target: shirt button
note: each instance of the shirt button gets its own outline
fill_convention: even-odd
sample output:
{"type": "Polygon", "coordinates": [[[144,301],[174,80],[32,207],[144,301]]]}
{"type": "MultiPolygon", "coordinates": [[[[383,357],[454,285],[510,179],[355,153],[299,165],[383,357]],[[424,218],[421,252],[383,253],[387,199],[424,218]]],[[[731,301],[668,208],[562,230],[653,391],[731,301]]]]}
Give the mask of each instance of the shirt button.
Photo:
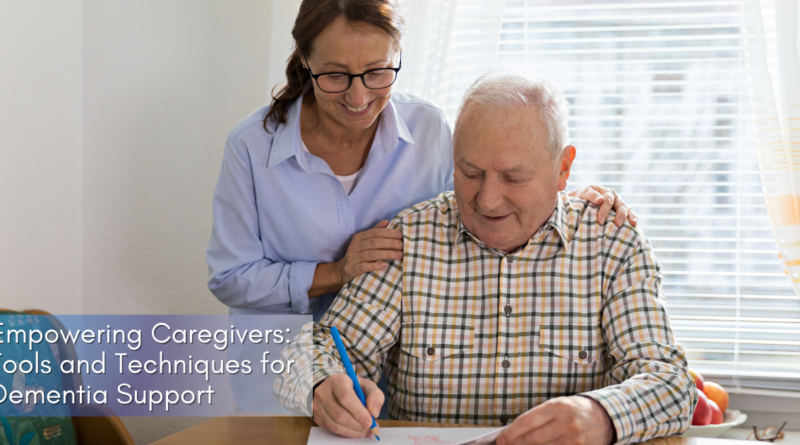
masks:
{"type": "Polygon", "coordinates": [[[512,312],[513,311],[511,306],[509,305],[511,304],[507,304],[504,308],[504,312],[506,316],[510,316],[512,312]]]}
{"type": "Polygon", "coordinates": [[[510,368],[511,364],[509,360],[505,359],[502,363],[503,368],[507,368],[506,369],[510,368]]]}
{"type": "Polygon", "coordinates": [[[514,257],[509,256],[508,258],[507,256],[507,261],[509,264],[513,263],[514,259],[514,257]]]}
{"type": "Polygon", "coordinates": [[[435,349],[432,347],[427,348],[427,351],[426,351],[429,356],[433,356],[435,353],[435,349]]]}
{"type": "Polygon", "coordinates": [[[589,356],[588,355],[587,351],[583,350],[582,349],[579,353],[579,358],[581,359],[585,359],[589,356]]]}
{"type": "Polygon", "coordinates": [[[500,414],[499,419],[502,424],[502,425],[506,425],[507,421],[509,420],[509,416],[505,413],[501,415],[500,414]]]}

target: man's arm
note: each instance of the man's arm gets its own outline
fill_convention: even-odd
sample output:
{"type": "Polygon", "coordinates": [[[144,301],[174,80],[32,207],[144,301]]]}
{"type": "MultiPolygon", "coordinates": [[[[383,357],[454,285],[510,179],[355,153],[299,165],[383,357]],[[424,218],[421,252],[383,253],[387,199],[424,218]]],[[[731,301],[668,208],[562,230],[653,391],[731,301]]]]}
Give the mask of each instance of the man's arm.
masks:
{"type": "Polygon", "coordinates": [[[693,381],[689,375],[684,351],[675,342],[667,315],[660,285],[660,267],[646,239],[626,223],[622,228],[609,227],[604,238],[602,271],[605,279],[601,326],[607,350],[602,358],[606,372],[603,388],[574,396],[551,399],[521,415],[497,440],[498,445],[545,443],[552,441],[607,445],[611,443],[630,443],[682,432],[688,428],[697,396],[693,381]]]}
{"type": "Polygon", "coordinates": [[[582,394],[593,399],[605,408],[615,427],[618,443],[638,442],[656,437],[681,433],[689,427],[697,396],[693,381],[688,372],[688,365],[684,350],[676,343],[665,307],[666,303],[661,287],[661,268],[647,240],[637,231],[627,225],[617,230],[610,230],[606,238],[608,261],[605,268],[608,284],[601,321],[603,334],[607,349],[603,359],[606,369],[604,388],[582,394]]]}
{"type": "MultiPolygon", "coordinates": [[[[320,354],[338,357],[335,345],[330,334],[330,327],[337,326],[357,373],[363,377],[375,381],[379,380],[386,357],[392,346],[399,340],[402,302],[402,260],[388,261],[385,269],[361,275],[344,287],[315,330],[315,345],[320,354]]],[[[318,383],[331,375],[330,371],[341,372],[343,368],[327,369],[322,366],[315,370],[314,383],[318,383]]]]}
{"type": "MultiPolygon", "coordinates": [[[[399,340],[401,319],[403,260],[388,261],[385,269],[360,275],[344,287],[321,321],[306,329],[282,354],[283,360],[295,360],[295,375],[282,375],[276,380],[273,390],[276,397],[288,409],[318,418],[318,408],[331,402],[336,406],[336,400],[330,400],[331,393],[324,383],[331,377],[344,372],[337,350],[330,334],[330,327],[337,326],[356,372],[360,377],[376,382],[380,377],[383,365],[390,349],[399,340]],[[313,394],[316,399],[321,387],[324,393],[323,399],[314,405],[313,410],[309,403],[313,394]]],[[[342,379],[337,386],[347,387],[346,395],[347,402],[351,402],[350,393],[356,397],[351,385],[342,379]]],[[[394,220],[388,228],[398,228],[398,223],[394,220]]],[[[366,394],[371,382],[365,384],[361,381],[366,394]]]]}

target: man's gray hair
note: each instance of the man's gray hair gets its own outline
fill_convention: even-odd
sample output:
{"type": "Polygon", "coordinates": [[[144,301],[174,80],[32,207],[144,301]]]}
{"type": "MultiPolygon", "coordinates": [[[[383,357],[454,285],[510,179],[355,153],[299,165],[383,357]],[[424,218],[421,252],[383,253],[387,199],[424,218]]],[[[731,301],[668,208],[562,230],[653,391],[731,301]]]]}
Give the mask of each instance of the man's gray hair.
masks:
{"type": "Polygon", "coordinates": [[[470,102],[475,102],[484,106],[495,107],[522,107],[530,105],[537,107],[549,134],[549,143],[551,154],[554,159],[558,158],[565,147],[569,145],[569,133],[568,126],[569,106],[560,87],[550,80],[543,78],[535,78],[520,74],[495,71],[490,71],[479,78],[467,89],[462,100],[458,113],[459,120],[465,106],[470,102]]]}

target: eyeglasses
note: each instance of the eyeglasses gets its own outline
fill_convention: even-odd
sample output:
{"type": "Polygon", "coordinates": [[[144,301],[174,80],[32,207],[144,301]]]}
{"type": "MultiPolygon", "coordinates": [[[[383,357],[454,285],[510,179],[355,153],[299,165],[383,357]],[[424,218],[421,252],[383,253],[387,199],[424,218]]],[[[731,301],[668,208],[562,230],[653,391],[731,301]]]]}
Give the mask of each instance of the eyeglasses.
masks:
{"type": "Polygon", "coordinates": [[[784,435],[782,431],[785,426],[788,423],[785,421],[780,428],[773,426],[768,427],[759,434],[757,426],[753,426],[753,433],[747,438],[749,439],[754,436],[756,440],[761,441],[773,442],[777,440],[783,439],[784,435]]]}
{"type": "Polygon", "coordinates": [[[398,68],[381,68],[369,70],[359,74],[352,74],[341,72],[333,72],[314,74],[311,70],[306,56],[304,55],[310,76],[315,80],[320,90],[329,93],[338,93],[343,92],[350,88],[354,78],[361,78],[362,82],[367,89],[382,89],[392,86],[403,63],[400,57],[398,68]]]}

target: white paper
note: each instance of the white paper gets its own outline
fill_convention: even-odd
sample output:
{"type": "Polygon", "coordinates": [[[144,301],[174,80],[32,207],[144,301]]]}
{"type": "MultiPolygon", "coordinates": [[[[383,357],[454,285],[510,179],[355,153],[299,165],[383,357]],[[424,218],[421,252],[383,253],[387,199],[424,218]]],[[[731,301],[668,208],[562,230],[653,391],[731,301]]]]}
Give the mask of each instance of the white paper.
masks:
{"type": "Polygon", "coordinates": [[[398,428],[380,428],[380,434],[381,440],[379,441],[374,437],[355,439],[338,436],[328,432],[318,427],[312,427],[307,445],[359,445],[366,444],[373,445],[377,444],[386,445],[491,445],[503,429],[479,428],[470,427],[464,428],[426,428],[420,427],[398,428]]]}

